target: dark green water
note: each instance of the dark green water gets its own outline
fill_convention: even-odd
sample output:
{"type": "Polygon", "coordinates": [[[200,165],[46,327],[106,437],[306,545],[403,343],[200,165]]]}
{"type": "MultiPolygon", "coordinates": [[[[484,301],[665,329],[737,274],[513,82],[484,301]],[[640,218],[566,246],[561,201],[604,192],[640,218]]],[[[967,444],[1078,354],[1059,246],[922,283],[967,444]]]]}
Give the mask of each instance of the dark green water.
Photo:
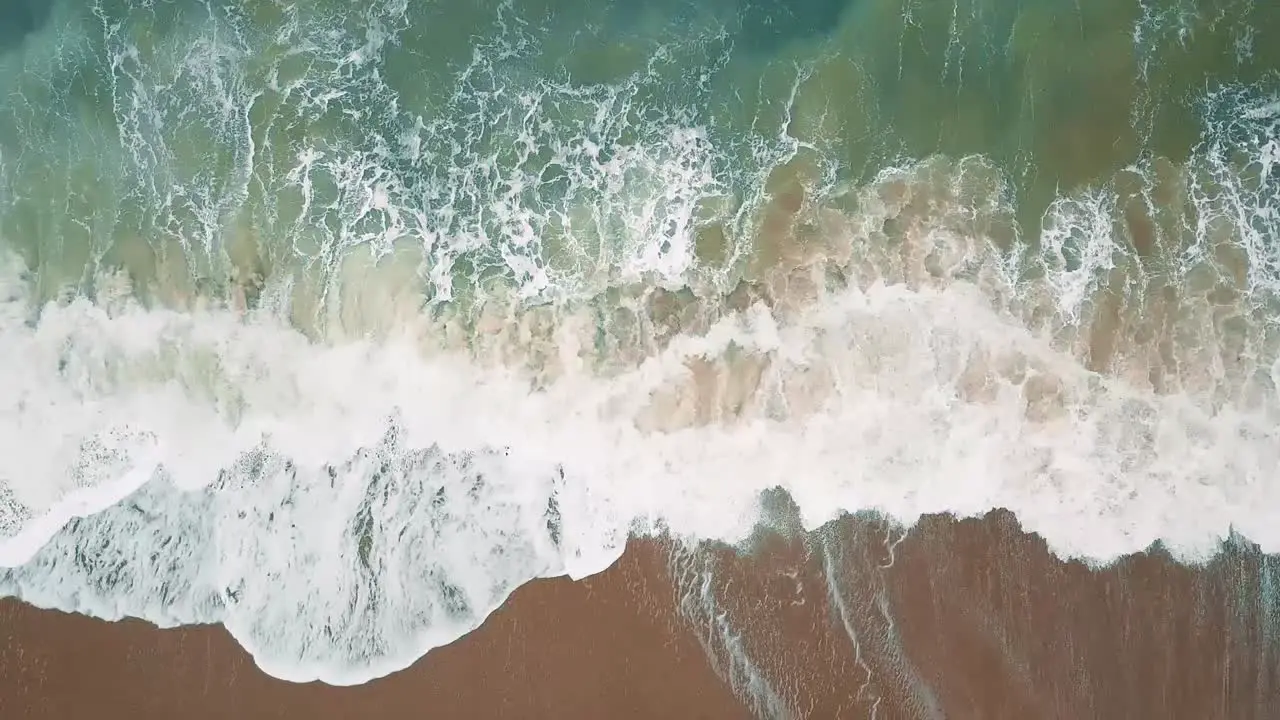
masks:
{"type": "Polygon", "coordinates": [[[344,3],[248,2],[61,3],[50,10],[18,2],[7,11],[0,132],[5,161],[2,230],[50,292],[68,281],[87,288],[101,268],[126,267],[140,286],[190,282],[219,295],[228,275],[261,278],[277,268],[309,268],[322,286],[344,255],[361,245],[380,254],[399,241],[433,266],[432,295],[445,277],[465,278],[458,291],[496,274],[547,297],[596,290],[629,262],[666,264],[672,283],[692,265],[680,253],[692,235],[702,238],[702,266],[728,289],[733,278],[710,271],[751,255],[768,178],[795,175],[817,201],[841,184],[864,184],[885,166],[936,155],[987,157],[1010,185],[1021,237],[1033,243],[1049,203],[1080,188],[1123,183],[1123,169],[1157,160],[1185,163],[1215,118],[1205,96],[1224,87],[1246,88],[1260,101],[1276,91],[1280,11],[1268,2],[1144,3],[1103,0],[1012,2],[676,2],[374,3],[353,11],[344,3]]]}

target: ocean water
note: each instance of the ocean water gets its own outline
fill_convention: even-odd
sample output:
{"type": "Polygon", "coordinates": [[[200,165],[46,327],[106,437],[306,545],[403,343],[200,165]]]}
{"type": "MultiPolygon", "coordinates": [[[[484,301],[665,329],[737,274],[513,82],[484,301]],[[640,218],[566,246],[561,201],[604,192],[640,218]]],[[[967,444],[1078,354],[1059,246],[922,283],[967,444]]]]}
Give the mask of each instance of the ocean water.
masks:
{"type": "Polygon", "coordinates": [[[0,17],[0,592],[40,606],[167,625],[222,622],[268,674],[352,685],[392,672],[472,630],[518,586],[540,576],[587,576],[611,565],[631,535],[666,534],[682,542],[746,542],[782,490],[805,530],[850,513],[874,512],[906,530],[925,513],[974,515],[1005,507],[1061,557],[1102,564],[1159,543],[1185,563],[1203,562],[1238,535],[1275,553],[1280,546],[1280,9],[1263,0],[863,0],[443,1],[19,0],[0,17]]]}

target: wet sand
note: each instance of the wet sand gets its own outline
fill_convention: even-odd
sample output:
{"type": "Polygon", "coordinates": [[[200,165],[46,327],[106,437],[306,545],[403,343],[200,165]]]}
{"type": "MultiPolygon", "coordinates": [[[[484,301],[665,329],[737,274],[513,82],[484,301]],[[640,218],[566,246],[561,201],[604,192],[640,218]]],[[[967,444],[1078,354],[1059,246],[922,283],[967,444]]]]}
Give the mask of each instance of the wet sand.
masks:
{"type": "Polygon", "coordinates": [[[906,534],[870,517],[848,517],[802,540],[763,537],[753,559],[725,551],[701,563],[715,580],[718,609],[729,614],[758,672],[767,678],[791,714],[806,717],[951,718],[1078,718],[1263,719],[1280,717],[1280,558],[1265,556],[1247,543],[1233,543],[1211,563],[1197,569],[1178,564],[1160,551],[1133,555],[1102,570],[1056,559],[1039,536],[1023,533],[1013,515],[999,510],[981,519],[926,518],[906,534]]]}
{"type": "Polygon", "coordinates": [[[654,543],[634,543],[623,558],[605,573],[578,583],[561,578],[523,585],[481,628],[453,644],[433,651],[408,669],[358,687],[292,684],[267,676],[219,625],[162,630],[142,621],[107,623],[81,616],[34,609],[11,600],[0,603],[0,718],[66,720],[96,717],[167,720],[293,718],[309,720],[427,718],[530,718],[686,718],[708,720],[747,718],[748,713],[711,671],[695,638],[676,623],[664,548],[654,543]]]}
{"type": "Polygon", "coordinates": [[[765,534],[749,557],[724,548],[706,548],[670,563],[666,544],[656,541],[634,541],[619,564],[586,581],[548,580],[525,585],[481,629],[390,677],[354,688],[291,684],[266,677],[220,627],[160,630],[141,622],[110,623],[35,609],[7,600],[0,608],[0,718],[80,718],[107,714],[135,718],[743,718],[751,715],[820,718],[1132,718],[1259,719],[1280,718],[1280,562],[1238,542],[1207,566],[1188,569],[1158,552],[1133,556],[1101,571],[1054,559],[1039,538],[1021,532],[1011,515],[998,511],[982,519],[927,518],[904,537],[874,518],[851,517],[801,539],[765,534]],[[717,637],[713,619],[727,619],[740,644],[731,652],[717,637]],[[697,640],[712,637],[710,659],[697,640]]]}

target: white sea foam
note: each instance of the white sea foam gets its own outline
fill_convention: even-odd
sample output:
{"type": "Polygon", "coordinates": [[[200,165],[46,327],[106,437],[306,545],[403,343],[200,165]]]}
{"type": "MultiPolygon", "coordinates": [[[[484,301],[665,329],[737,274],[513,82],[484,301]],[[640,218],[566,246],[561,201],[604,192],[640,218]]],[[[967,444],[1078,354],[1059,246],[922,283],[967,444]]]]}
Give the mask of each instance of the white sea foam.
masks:
{"type": "MultiPolygon", "coordinates": [[[[563,316],[549,342],[563,358],[558,372],[534,384],[527,372],[433,346],[427,320],[381,341],[318,345],[269,315],[146,309],[126,301],[106,308],[84,299],[46,306],[34,321],[21,311],[24,286],[12,262],[5,276],[11,299],[4,317],[3,387],[0,473],[13,494],[7,523],[27,528],[0,544],[0,590],[31,602],[113,618],[132,614],[163,624],[222,621],[272,675],[355,684],[398,668],[473,628],[516,587],[533,577],[598,573],[618,557],[628,533],[664,530],[682,537],[739,541],[754,527],[761,491],[780,486],[795,499],[807,529],[850,511],[875,508],[908,525],[925,512],[977,513],[1007,507],[1061,555],[1104,562],[1161,540],[1186,560],[1207,557],[1233,529],[1272,551],[1280,550],[1280,487],[1269,481],[1280,457],[1275,389],[1227,405],[1094,372],[1050,334],[1028,328],[1016,297],[1029,291],[988,269],[1000,256],[941,209],[908,230],[919,249],[908,264],[840,286],[816,282],[810,301],[785,312],[758,304],[673,340],[629,371],[594,375],[572,314],[563,316]],[[969,261],[939,264],[939,258],[966,246],[969,261]]],[[[861,215],[839,226],[853,255],[875,246],[878,218],[902,211],[882,200],[884,186],[936,177],[940,164],[886,172],[863,196],[861,215]]],[[[1046,288],[1073,282],[1073,269],[1049,269],[1046,288]]],[[[501,330],[520,343],[519,327],[501,330]]]]}
{"type": "MultiPolygon", "coordinates": [[[[243,18],[178,23],[164,42],[151,43],[149,13],[102,27],[100,39],[114,99],[104,138],[49,111],[53,131],[20,156],[0,156],[0,207],[27,192],[72,200],[81,174],[129,194],[155,216],[127,226],[108,192],[87,222],[52,201],[40,207],[59,242],[100,221],[111,241],[149,227],[144,255],[169,242],[179,273],[154,260],[147,306],[101,267],[70,269],[71,278],[95,273],[94,296],[50,301],[15,257],[0,258],[0,559],[0,591],[42,606],[170,624],[221,621],[272,675],[347,684],[386,674],[471,630],[517,586],[537,576],[594,574],[614,561],[632,532],[737,542],[753,530],[762,491],[785,488],[809,529],[847,512],[874,508],[907,525],[924,513],[1010,509],[1060,555],[1105,562],[1160,540],[1185,560],[1205,558],[1231,530],[1280,551],[1280,404],[1272,287],[1279,276],[1274,108],[1235,88],[1208,98],[1211,131],[1179,178],[1178,198],[1196,210],[1174,229],[1155,222],[1162,255],[1150,264],[1118,230],[1122,197],[1113,183],[1066,192],[1049,206],[1038,250],[996,248],[1014,234],[1010,194],[992,163],[936,158],[885,170],[838,212],[822,205],[827,188],[809,188],[796,221],[814,232],[802,241],[758,220],[767,175],[795,157],[801,143],[790,135],[800,73],[780,122],[726,149],[671,86],[698,97],[706,88],[659,61],[613,86],[524,78],[539,51],[517,22],[471,57],[430,122],[406,113],[378,62],[408,25],[403,1],[370,8],[358,33],[331,32],[331,17],[291,15],[265,35],[243,18]],[[584,297],[623,285],[677,288],[702,271],[728,279],[742,268],[698,268],[696,229],[721,222],[728,267],[751,247],[777,262],[748,270],[768,299],[733,313],[716,293],[677,300],[699,318],[669,333],[631,296],[592,316],[584,297]],[[232,273],[236,308],[201,308],[192,274],[261,269],[237,232],[262,234],[260,252],[276,263],[254,304],[232,273]],[[480,317],[444,318],[420,312],[427,289],[438,304],[453,297],[461,260],[471,263],[480,317]],[[95,172],[51,173],[66,146],[95,172]],[[502,287],[514,298],[572,301],[510,313],[502,287]],[[631,312],[635,334],[608,318],[631,312]],[[303,77],[286,60],[305,56],[303,77]]],[[[1159,173],[1150,162],[1129,169],[1149,195],[1159,173]]],[[[47,238],[0,238],[15,247],[47,238]]],[[[65,269],[43,266],[47,284],[65,269]]]]}

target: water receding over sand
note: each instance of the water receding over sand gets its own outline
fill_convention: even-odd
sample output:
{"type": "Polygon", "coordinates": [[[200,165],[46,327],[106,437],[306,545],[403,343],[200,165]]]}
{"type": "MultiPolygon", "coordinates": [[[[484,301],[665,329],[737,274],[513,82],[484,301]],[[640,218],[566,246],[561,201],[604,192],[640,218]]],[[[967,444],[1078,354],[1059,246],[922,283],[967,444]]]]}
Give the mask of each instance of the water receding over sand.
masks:
{"type": "MultiPolygon", "coordinates": [[[[1280,270],[1277,11],[1248,3],[817,3],[423,3],[119,2],[56,5],[0,42],[0,401],[0,592],[38,606],[168,626],[220,623],[270,676],[356,686],[404,668],[454,642],[465,644],[522,614],[548,578],[593,576],[617,591],[620,561],[667,599],[650,606],[755,716],[838,716],[892,706],[906,716],[1124,716],[1158,701],[1177,714],[1195,703],[1174,701],[1209,649],[1224,687],[1208,716],[1251,717],[1275,693],[1272,574],[1280,505],[1276,304],[1280,270]],[[1167,670],[1156,678],[1103,670],[1128,651],[1167,670]],[[1031,640],[1063,612],[1063,639],[1045,647],[1031,640]],[[1080,610],[1052,604],[1077,592],[1080,610]]],[[[105,644],[161,642],[133,624],[105,644]]],[[[511,707],[555,708],[510,689],[511,707]]]]}

